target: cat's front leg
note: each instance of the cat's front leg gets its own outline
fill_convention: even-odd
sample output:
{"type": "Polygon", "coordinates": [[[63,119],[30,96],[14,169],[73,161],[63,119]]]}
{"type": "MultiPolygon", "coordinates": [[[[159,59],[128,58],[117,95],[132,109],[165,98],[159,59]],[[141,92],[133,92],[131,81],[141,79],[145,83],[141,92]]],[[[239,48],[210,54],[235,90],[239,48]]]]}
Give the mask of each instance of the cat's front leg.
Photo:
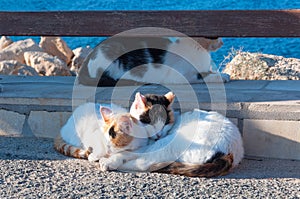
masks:
{"type": "Polygon", "coordinates": [[[144,172],[149,171],[151,166],[153,163],[150,161],[145,160],[147,159],[141,158],[136,158],[138,159],[131,160],[127,162],[120,166],[118,170],[125,171],[135,171],[144,172]]]}
{"type": "Polygon", "coordinates": [[[127,152],[123,152],[123,153],[114,154],[108,158],[103,157],[99,159],[99,164],[101,172],[102,171],[116,170],[117,169],[122,165],[128,161],[135,158],[135,155],[131,153],[127,152]]]}

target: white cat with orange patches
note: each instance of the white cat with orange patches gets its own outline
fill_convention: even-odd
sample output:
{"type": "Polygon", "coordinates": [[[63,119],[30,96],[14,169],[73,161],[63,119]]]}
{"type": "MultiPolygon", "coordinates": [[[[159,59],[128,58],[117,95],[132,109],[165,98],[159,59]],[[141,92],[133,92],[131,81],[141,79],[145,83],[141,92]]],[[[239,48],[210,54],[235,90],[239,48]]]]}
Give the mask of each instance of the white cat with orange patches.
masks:
{"type": "Polygon", "coordinates": [[[107,157],[113,154],[125,151],[131,151],[141,147],[147,145],[149,141],[148,137],[154,136],[157,132],[161,132],[163,127],[170,125],[173,121],[172,110],[170,109],[174,96],[170,91],[164,96],[160,96],[150,103],[152,94],[144,96],[139,93],[137,93],[129,114],[127,110],[116,105],[112,105],[112,109],[105,107],[99,107],[99,105],[94,103],[87,103],[80,106],[75,109],[72,115],[67,122],[62,128],[54,143],[54,148],[61,153],[67,156],[95,161],[99,160],[102,157],[107,157]],[[166,118],[162,118],[159,120],[151,120],[150,117],[151,113],[158,113],[158,111],[167,112],[166,118]],[[154,109],[152,104],[162,104],[159,107],[163,109],[154,109]],[[141,102],[142,100],[144,105],[137,105],[137,101],[141,102]],[[145,103],[149,97],[148,104],[145,103]]]}

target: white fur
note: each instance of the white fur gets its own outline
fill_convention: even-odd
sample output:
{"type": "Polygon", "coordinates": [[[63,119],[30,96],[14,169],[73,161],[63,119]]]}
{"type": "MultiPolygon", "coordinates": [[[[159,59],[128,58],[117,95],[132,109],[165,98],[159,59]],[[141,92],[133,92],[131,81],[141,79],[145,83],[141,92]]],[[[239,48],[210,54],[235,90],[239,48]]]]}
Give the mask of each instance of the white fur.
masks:
{"type": "Polygon", "coordinates": [[[91,160],[98,159],[106,155],[107,151],[107,141],[104,136],[104,134],[101,129],[101,125],[103,125],[103,121],[98,119],[95,110],[95,103],[86,103],[76,108],[72,115],[67,122],[62,128],[60,132],[63,139],[66,143],[85,149],[92,147],[94,152],[91,155],[91,160]]]}
{"type": "MultiPolygon", "coordinates": [[[[104,70],[109,67],[113,60],[110,60],[106,58],[106,57],[101,50],[101,49],[96,47],[94,50],[95,51],[96,51],[95,59],[90,59],[87,66],[90,77],[95,78],[99,76],[100,75],[99,72],[101,68],[103,73],[104,70]]],[[[120,77],[122,73],[122,71],[111,71],[110,75],[114,75],[116,77],[120,77]]],[[[119,68],[117,67],[112,67],[115,68],[119,68]]]]}
{"type": "Polygon", "coordinates": [[[190,163],[202,164],[209,160],[212,156],[218,152],[222,152],[225,154],[232,153],[234,158],[233,166],[237,165],[243,157],[244,152],[241,135],[236,126],[223,116],[215,112],[208,112],[195,109],[194,111],[188,112],[181,115],[181,119],[177,119],[177,122],[171,130],[171,134],[159,140],[148,146],[139,149],[133,153],[122,154],[117,157],[103,158],[100,161],[100,168],[103,170],[112,168],[110,165],[120,170],[135,171],[149,171],[152,165],[158,163],[176,161],[190,163]],[[124,161],[128,161],[127,163],[123,164],[124,161]]]}
{"type": "MultiPolygon", "coordinates": [[[[96,115],[100,115],[100,110],[96,110],[96,105],[93,103],[85,103],[76,108],[71,116],[66,123],[62,128],[60,132],[62,137],[65,142],[69,144],[86,150],[91,146],[93,150],[88,159],[91,161],[96,161],[107,154],[111,154],[120,152],[126,150],[134,150],[148,144],[148,136],[156,132],[160,131],[163,126],[163,123],[157,123],[153,125],[148,125],[136,124],[131,121],[132,127],[131,132],[133,132],[132,136],[134,137],[133,141],[127,146],[121,149],[119,148],[115,148],[110,141],[108,134],[103,132],[102,127],[105,122],[96,115]],[[96,111],[99,111],[97,114],[96,111]]],[[[128,111],[116,105],[112,105],[112,109],[113,113],[122,114],[128,111]]]]}

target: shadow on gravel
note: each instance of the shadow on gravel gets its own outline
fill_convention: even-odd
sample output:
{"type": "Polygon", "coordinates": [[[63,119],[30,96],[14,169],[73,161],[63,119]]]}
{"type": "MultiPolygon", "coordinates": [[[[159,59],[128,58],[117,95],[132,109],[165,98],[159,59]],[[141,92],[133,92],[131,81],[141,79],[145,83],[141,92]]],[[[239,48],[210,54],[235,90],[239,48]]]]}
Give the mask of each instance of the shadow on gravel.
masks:
{"type": "Polygon", "coordinates": [[[284,178],[296,178],[300,179],[300,161],[294,160],[288,160],[272,159],[252,157],[245,157],[240,165],[232,170],[228,175],[220,177],[218,178],[235,179],[248,179],[255,178],[253,179],[284,178]]]}
{"type": "Polygon", "coordinates": [[[24,137],[12,137],[0,136],[0,160],[63,160],[69,158],[67,157],[62,155],[55,151],[53,147],[53,139],[44,138],[24,137]]]}

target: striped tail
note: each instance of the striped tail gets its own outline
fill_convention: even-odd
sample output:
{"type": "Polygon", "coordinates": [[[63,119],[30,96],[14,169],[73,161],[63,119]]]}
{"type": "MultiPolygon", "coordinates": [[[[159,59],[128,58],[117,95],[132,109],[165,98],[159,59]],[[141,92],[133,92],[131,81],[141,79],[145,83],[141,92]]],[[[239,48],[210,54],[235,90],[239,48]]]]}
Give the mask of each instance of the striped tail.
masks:
{"type": "Polygon", "coordinates": [[[55,138],[54,142],[54,146],[55,150],[56,150],[60,153],[67,156],[76,158],[81,159],[88,159],[88,156],[92,153],[92,149],[91,148],[87,149],[83,149],[69,144],[65,142],[61,136],[62,135],[59,135],[55,138]]]}
{"type": "Polygon", "coordinates": [[[191,164],[180,162],[173,162],[165,166],[168,163],[159,163],[152,166],[151,169],[154,172],[162,173],[166,173],[180,175],[184,175],[190,177],[214,177],[228,174],[230,170],[233,166],[233,155],[231,154],[217,153],[211,160],[206,163],[202,164],[191,164]]]}

